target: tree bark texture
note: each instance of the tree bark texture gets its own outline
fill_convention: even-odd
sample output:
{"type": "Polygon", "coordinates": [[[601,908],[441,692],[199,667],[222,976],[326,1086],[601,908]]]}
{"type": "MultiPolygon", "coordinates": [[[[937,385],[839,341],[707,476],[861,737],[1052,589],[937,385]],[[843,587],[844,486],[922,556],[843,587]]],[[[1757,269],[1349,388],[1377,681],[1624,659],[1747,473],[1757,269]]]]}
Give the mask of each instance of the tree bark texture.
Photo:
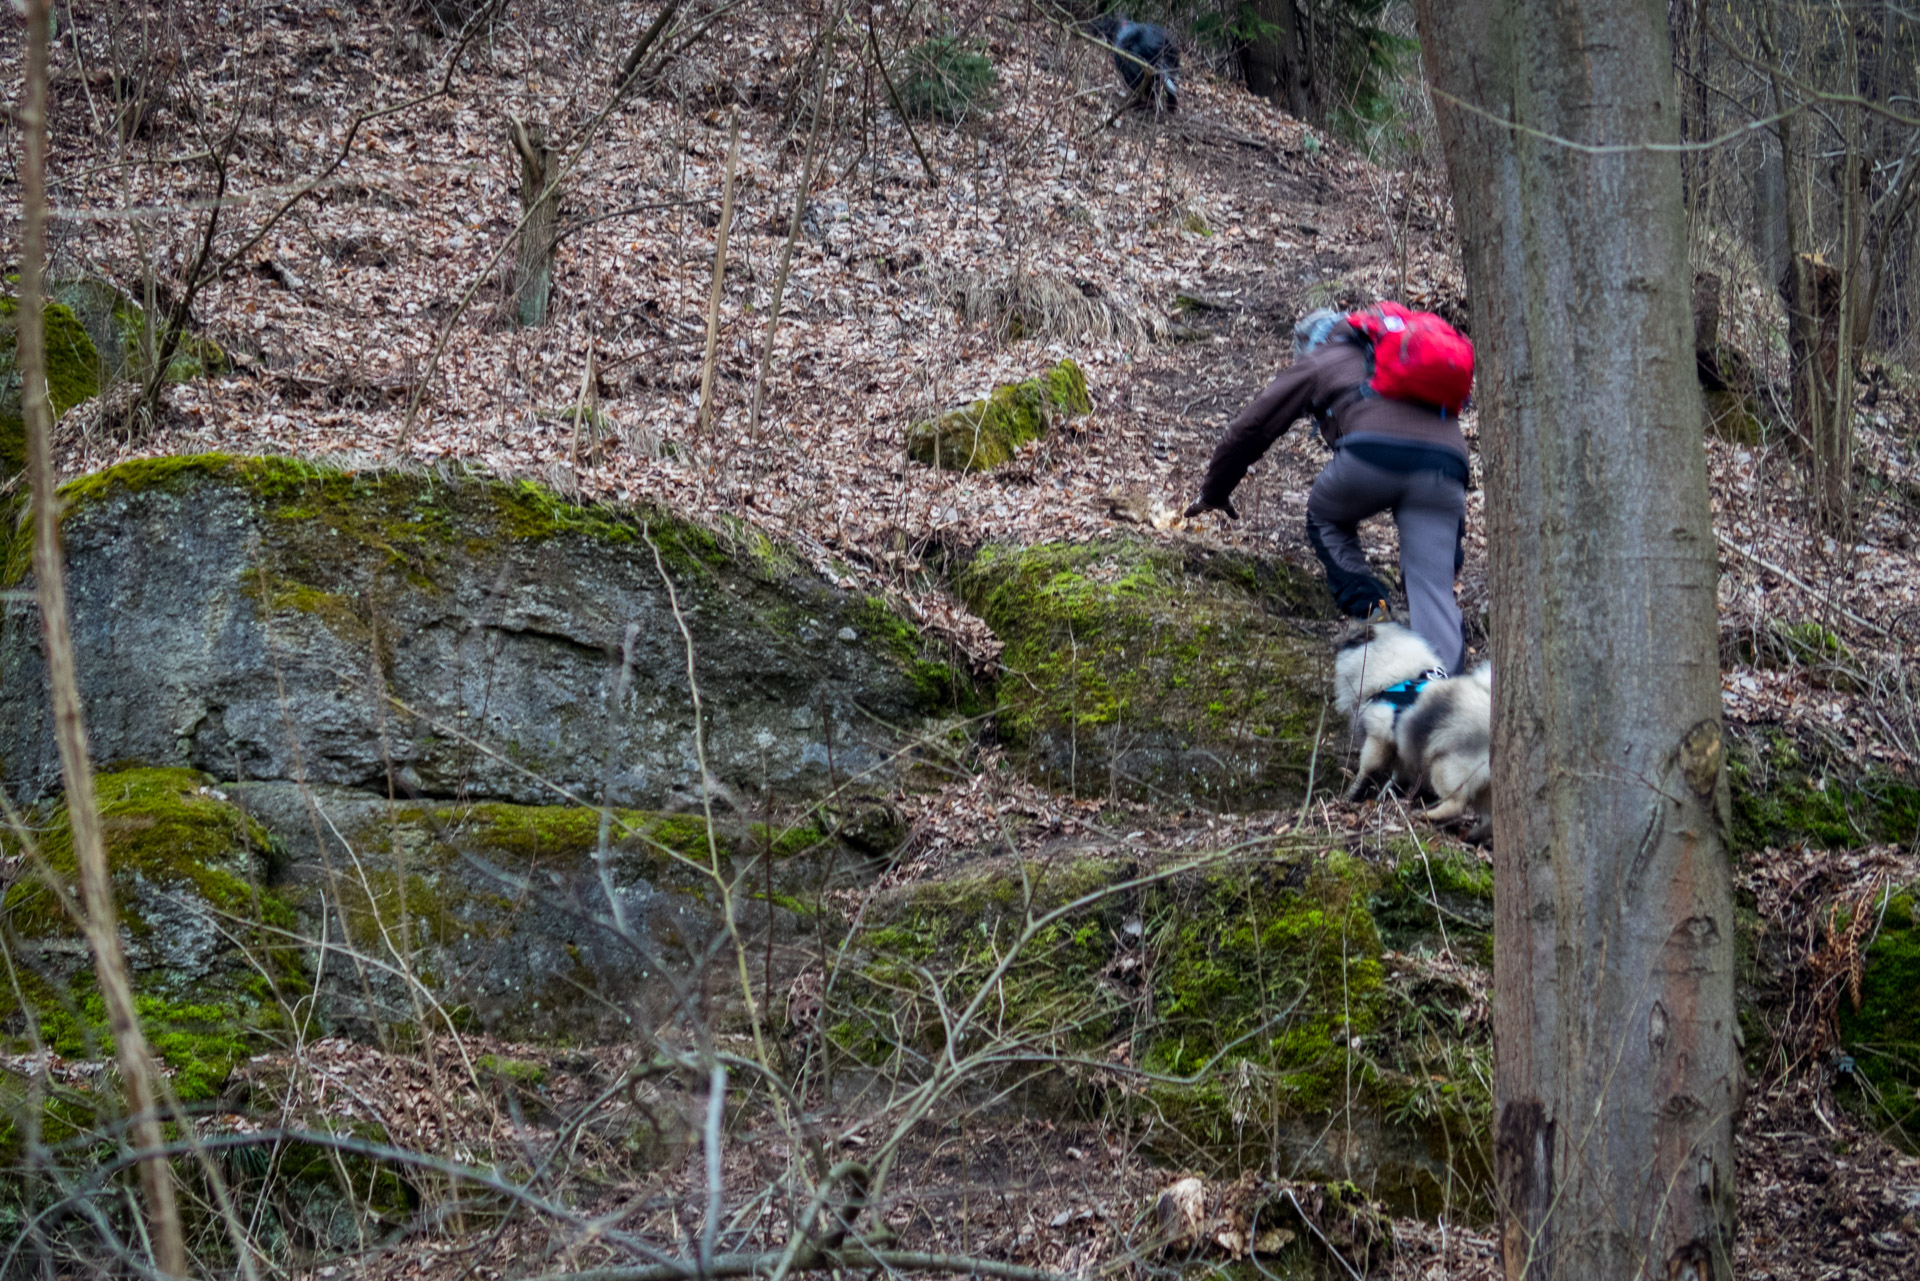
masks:
{"type": "MultiPolygon", "coordinates": [[[[1673,50],[1673,65],[1679,98],[1680,130],[1683,141],[1696,144],[1711,136],[1711,119],[1708,108],[1708,46],[1703,10],[1705,0],[1669,0],[1668,12],[1673,50]]],[[[1714,151],[1705,148],[1683,153],[1683,190],[1690,222],[1696,222],[1712,208],[1711,180],[1714,151]]]]}
{"type": "Polygon", "coordinates": [[[542,126],[508,117],[509,138],[521,163],[520,197],[523,210],[511,279],[511,304],[518,323],[527,328],[544,323],[552,290],[555,235],[560,200],[553,153],[542,126]]]}
{"type": "Polygon", "coordinates": [[[1317,120],[1312,70],[1302,48],[1301,18],[1295,0],[1251,0],[1250,8],[1264,30],[1241,45],[1240,60],[1249,91],[1269,99],[1300,120],[1317,120]]]}
{"type": "MultiPolygon", "coordinates": [[[[1851,415],[1842,413],[1842,390],[1850,381],[1841,362],[1841,333],[1846,291],[1844,271],[1814,251],[1812,116],[1791,113],[1798,101],[1778,74],[1772,81],[1774,107],[1782,114],[1775,127],[1782,154],[1787,262],[1779,286],[1787,317],[1792,412],[1798,439],[1811,465],[1816,516],[1830,533],[1843,534],[1850,509],[1851,415]]],[[[1763,53],[1778,60],[1783,43],[1767,28],[1763,28],[1763,53]]],[[[1851,218],[1842,236],[1851,244],[1851,218]]],[[[1844,193],[1851,185],[1842,180],[1839,186],[1844,193]]]]}
{"type": "Polygon", "coordinates": [[[1715,610],[1717,572],[1696,380],[1680,158],[1672,151],[1580,149],[1677,141],[1679,124],[1665,7],[1656,0],[1417,0],[1420,35],[1462,231],[1477,345],[1493,603],[1496,925],[1496,1160],[1503,1266],[1508,1278],[1730,1278],[1734,1220],[1733,1119],[1744,1091],[1733,1002],[1733,933],[1715,610]]]}

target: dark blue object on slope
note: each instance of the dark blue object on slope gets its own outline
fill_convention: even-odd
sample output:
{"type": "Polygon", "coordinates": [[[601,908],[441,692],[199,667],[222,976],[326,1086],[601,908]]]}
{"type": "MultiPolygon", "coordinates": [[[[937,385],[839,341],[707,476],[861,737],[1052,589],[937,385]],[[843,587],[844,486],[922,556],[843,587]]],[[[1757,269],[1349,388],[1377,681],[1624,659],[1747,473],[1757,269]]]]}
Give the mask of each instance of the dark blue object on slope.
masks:
{"type": "Polygon", "coordinates": [[[1131,96],[1145,103],[1160,102],[1170,111],[1177,109],[1177,86],[1174,73],[1180,68],[1179,56],[1172,37],[1165,29],[1155,24],[1134,22],[1108,15],[1095,27],[1114,48],[1114,60],[1131,96]]]}

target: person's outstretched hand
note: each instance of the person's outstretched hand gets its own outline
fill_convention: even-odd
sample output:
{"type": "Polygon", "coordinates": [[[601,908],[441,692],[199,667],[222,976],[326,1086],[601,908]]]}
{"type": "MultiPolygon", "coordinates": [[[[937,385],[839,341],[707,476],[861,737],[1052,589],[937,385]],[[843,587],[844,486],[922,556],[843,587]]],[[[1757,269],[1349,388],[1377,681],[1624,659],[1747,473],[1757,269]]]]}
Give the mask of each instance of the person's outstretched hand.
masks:
{"type": "Polygon", "coordinates": [[[1237,521],[1240,516],[1229,499],[1216,506],[1203,497],[1191,504],[1184,513],[1185,518],[1191,520],[1210,510],[1221,510],[1229,519],[1237,521]]]}

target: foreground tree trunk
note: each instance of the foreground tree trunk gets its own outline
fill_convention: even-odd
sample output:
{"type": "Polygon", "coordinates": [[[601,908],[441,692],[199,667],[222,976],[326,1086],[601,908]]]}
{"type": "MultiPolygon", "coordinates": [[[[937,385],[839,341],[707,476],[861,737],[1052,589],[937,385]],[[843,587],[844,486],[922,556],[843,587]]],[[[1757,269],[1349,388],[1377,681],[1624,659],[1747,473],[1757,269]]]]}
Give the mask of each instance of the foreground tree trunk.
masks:
{"type": "Polygon", "coordinates": [[[1504,1273],[1510,1278],[1730,1278],[1734,1215],[1733,1118],[1743,1092],[1733,1001],[1733,939],[1715,618],[1716,564],[1693,354],[1680,160],[1674,152],[1580,148],[1677,140],[1678,118],[1664,6],[1592,0],[1418,0],[1420,34],[1461,224],[1477,344],[1493,597],[1496,902],[1496,1160],[1504,1273]]]}

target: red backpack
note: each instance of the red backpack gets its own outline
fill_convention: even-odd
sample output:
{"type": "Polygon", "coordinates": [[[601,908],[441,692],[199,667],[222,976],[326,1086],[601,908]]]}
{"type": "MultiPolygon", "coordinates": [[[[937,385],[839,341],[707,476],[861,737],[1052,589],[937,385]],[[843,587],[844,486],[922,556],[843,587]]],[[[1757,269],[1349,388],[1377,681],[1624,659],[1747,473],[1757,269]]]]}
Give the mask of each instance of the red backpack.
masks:
{"type": "Polygon", "coordinates": [[[1371,343],[1369,388],[1380,396],[1425,403],[1457,415],[1467,401],[1471,386],[1474,360],[1472,344],[1441,317],[1431,312],[1412,310],[1392,301],[1383,301],[1366,310],[1349,313],[1346,321],[1371,343]]]}

